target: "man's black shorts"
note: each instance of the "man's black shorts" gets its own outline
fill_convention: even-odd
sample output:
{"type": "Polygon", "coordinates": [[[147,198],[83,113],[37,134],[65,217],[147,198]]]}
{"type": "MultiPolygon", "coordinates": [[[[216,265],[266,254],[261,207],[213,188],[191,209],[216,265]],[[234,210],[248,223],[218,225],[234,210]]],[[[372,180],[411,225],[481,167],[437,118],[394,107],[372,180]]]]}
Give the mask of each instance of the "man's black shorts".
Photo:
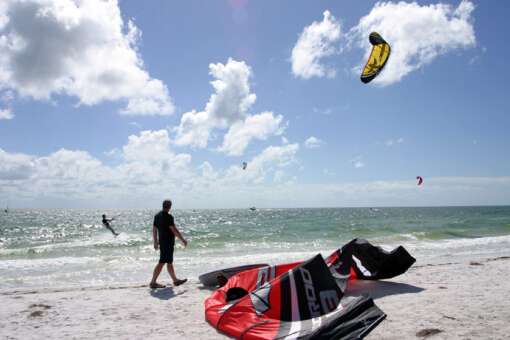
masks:
{"type": "Polygon", "coordinates": [[[160,244],[160,256],[159,263],[167,263],[172,264],[173,262],[174,243],[169,243],[171,244],[160,244]]]}

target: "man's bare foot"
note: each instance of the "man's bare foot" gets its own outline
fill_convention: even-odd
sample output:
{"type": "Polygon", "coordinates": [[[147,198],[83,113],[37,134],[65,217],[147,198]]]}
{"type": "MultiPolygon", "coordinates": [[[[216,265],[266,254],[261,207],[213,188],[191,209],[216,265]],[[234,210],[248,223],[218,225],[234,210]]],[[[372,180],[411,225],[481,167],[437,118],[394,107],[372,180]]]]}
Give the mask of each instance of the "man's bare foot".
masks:
{"type": "Polygon", "coordinates": [[[161,288],[165,288],[167,286],[157,283],[153,283],[151,282],[149,286],[150,286],[151,289],[161,288]]]}
{"type": "Polygon", "coordinates": [[[173,282],[174,286],[178,286],[186,282],[188,280],[186,279],[179,279],[173,282]]]}

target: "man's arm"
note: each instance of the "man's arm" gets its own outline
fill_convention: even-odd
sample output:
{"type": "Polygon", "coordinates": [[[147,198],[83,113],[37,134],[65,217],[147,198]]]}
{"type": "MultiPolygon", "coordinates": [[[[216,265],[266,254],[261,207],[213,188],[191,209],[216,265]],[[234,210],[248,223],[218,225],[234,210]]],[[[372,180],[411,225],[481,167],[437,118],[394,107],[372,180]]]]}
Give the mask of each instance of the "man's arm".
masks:
{"type": "Polygon", "coordinates": [[[154,249],[157,250],[158,250],[159,246],[158,236],[158,232],[156,226],[153,226],[153,233],[154,249]]]}
{"type": "Polygon", "coordinates": [[[182,242],[185,247],[187,246],[187,242],[182,236],[180,232],[177,228],[175,224],[174,225],[170,227],[174,235],[182,242]]]}

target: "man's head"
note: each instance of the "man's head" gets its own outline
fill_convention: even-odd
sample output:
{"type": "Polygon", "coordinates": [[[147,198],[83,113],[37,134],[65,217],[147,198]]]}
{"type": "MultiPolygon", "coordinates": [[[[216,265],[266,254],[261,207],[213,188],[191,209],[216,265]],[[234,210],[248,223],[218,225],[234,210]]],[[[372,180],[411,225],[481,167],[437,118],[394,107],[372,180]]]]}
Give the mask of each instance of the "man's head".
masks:
{"type": "Polygon", "coordinates": [[[103,213],[102,218],[105,218],[107,216],[104,214],[103,213]]]}
{"type": "Polygon", "coordinates": [[[168,211],[170,210],[172,205],[172,201],[170,200],[164,200],[162,204],[162,207],[164,211],[168,211]]]}

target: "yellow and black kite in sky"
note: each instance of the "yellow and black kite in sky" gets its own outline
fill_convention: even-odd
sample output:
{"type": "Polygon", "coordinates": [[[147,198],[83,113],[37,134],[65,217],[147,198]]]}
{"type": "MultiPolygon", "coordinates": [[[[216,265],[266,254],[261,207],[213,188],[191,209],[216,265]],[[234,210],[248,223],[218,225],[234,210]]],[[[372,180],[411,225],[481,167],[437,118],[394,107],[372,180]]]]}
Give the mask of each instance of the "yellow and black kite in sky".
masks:
{"type": "Polygon", "coordinates": [[[363,83],[367,83],[373,80],[381,71],[384,67],[390,55],[391,49],[389,44],[376,32],[372,32],[369,37],[369,41],[373,46],[368,60],[363,70],[360,78],[363,83]]]}

